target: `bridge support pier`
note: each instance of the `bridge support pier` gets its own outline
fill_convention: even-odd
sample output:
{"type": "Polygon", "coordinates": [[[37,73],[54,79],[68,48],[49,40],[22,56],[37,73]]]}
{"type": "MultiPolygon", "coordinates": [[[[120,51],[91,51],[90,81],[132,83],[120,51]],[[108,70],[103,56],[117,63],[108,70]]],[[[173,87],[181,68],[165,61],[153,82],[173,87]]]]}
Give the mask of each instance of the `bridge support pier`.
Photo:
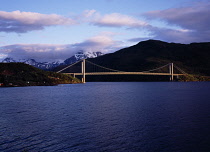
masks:
{"type": "Polygon", "coordinates": [[[73,73],[73,78],[75,78],[75,73],[73,73]]]}
{"type": "Polygon", "coordinates": [[[174,76],[174,72],[173,63],[172,63],[170,64],[169,65],[169,71],[170,77],[170,81],[173,81],[174,76]]]}
{"type": "Polygon", "coordinates": [[[85,83],[86,82],[85,77],[85,59],[83,59],[82,64],[82,83],[85,83]]]}

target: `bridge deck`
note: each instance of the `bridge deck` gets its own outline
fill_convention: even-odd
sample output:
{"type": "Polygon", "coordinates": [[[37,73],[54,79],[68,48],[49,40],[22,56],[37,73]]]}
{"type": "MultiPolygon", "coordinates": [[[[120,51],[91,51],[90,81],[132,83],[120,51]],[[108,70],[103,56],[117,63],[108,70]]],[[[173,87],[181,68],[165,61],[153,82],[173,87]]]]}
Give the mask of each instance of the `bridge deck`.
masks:
{"type": "MultiPolygon", "coordinates": [[[[88,73],[88,72],[84,74],[86,75],[164,75],[169,76],[172,74],[168,73],[153,73],[139,72],[90,72],[88,73]]],[[[62,73],[65,74],[79,75],[83,75],[83,73],[62,73]]],[[[172,75],[177,76],[183,75],[185,74],[174,74],[172,75]]]]}

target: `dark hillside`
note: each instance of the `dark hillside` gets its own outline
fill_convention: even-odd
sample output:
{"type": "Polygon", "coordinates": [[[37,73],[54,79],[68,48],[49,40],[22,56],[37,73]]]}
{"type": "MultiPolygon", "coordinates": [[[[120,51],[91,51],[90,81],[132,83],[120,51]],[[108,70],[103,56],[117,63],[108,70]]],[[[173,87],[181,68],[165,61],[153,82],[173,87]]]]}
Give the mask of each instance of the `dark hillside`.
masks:
{"type": "Polygon", "coordinates": [[[29,65],[22,63],[0,63],[0,85],[3,86],[28,86],[47,85],[53,85],[65,83],[76,83],[81,82],[77,79],[75,79],[70,76],[62,74],[60,74],[52,72],[48,72],[41,70],[29,65]]]}
{"type": "Polygon", "coordinates": [[[142,71],[147,70],[164,65],[168,63],[174,63],[188,73],[193,74],[198,74],[210,76],[210,43],[198,43],[186,44],[168,43],[160,41],[154,40],[149,40],[141,42],[136,45],[126,48],[120,50],[114,53],[109,54],[93,59],[88,59],[92,62],[105,66],[116,69],[128,71],[142,71]]]}
{"type": "MultiPolygon", "coordinates": [[[[120,50],[113,53],[108,54],[95,58],[87,59],[90,61],[99,65],[118,70],[131,72],[138,71],[145,71],[149,70],[165,65],[169,63],[173,63],[187,73],[200,76],[210,76],[210,43],[195,43],[187,44],[169,43],[156,40],[146,40],[148,41],[143,41],[133,46],[126,48],[120,50]]],[[[128,76],[134,81],[161,81],[163,77],[141,76],[128,76]]],[[[127,79],[122,76],[115,79],[114,80],[114,76],[110,76],[107,80],[113,79],[113,81],[127,81],[127,79]]],[[[91,76],[86,80],[95,81],[101,81],[104,76],[99,77],[99,76],[95,77],[91,76]]],[[[167,78],[162,81],[168,81],[168,76],[167,78]]],[[[79,67],[77,71],[82,71],[79,67]]],[[[59,66],[58,68],[55,70],[59,70],[59,66]]]]}

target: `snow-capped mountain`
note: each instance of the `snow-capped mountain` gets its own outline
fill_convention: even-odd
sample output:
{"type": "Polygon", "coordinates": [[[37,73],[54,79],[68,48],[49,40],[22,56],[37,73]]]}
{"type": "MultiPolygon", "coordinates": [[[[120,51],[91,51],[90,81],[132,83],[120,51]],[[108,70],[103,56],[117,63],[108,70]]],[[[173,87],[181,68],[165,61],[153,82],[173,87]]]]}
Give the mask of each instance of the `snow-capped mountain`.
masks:
{"type": "Polygon", "coordinates": [[[99,52],[90,52],[84,53],[81,51],[77,53],[71,57],[67,59],[63,62],[38,62],[34,59],[22,59],[16,60],[10,57],[5,58],[2,62],[2,63],[6,63],[19,62],[31,65],[37,68],[45,70],[50,70],[60,65],[66,65],[74,63],[82,59],[93,58],[103,55],[103,53],[99,52]]]}
{"type": "Polygon", "coordinates": [[[17,61],[12,58],[8,57],[6,58],[1,62],[4,63],[10,63],[15,62],[17,61]]]}
{"type": "Polygon", "coordinates": [[[24,59],[16,60],[10,57],[6,58],[2,61],[2,63],[6,63],[19,62],[31,65],[40,69],[47,70],[49,70],[56,67],[60,65],[62,63],[56,62],[37,62],[36,60],[32,59],[24,59]]]}
{"type": "Polygon", "coordinates": [[[65,60],[64,63],[66,65],[71,64],[83,59],[92,58],[98,57],[104,54],[101,52],[86,52],[84,53],[81,51],[77,53],[73,56],[65,60]]]}

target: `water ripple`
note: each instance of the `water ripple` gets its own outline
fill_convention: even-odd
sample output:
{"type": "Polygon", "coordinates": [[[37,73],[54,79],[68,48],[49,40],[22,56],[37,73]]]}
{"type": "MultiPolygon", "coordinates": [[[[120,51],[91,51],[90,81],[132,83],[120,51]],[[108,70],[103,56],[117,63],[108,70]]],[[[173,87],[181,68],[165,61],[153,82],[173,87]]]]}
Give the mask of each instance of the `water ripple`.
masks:
{"type": "Polygon", "coordinates": [[[209,101],[210,97],[208,90],[210,90],[210,83],[88,83],[84,85],[69,85],[45,87],[5,88],[0,92],[4,95],[0,103],[0,151],[5,152],[16,152],[20,151],[37,152],[113,152],[128,152],[145,151],[149,152],[158,151],[165,152],[172,151],[208,151],[210,148],[210,131],[209,127],[210,123],[209,101]]]}

